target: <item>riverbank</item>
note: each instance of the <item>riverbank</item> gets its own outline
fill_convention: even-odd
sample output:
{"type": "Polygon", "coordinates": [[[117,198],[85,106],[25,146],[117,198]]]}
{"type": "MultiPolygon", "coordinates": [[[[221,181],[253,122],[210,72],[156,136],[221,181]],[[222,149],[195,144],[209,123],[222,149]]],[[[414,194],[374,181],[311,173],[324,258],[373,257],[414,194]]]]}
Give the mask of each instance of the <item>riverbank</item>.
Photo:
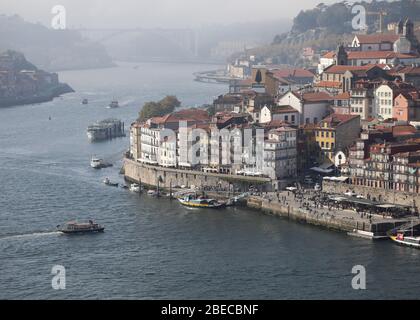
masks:
{"type": "Polygon", "coordinates": [[[221,69],[217,69],[219,70],[215,70],[199,72],[194,73],[195,81],[206,83],[230,83],[230,81],[235,80],[239,80],[236,78],[234,78],[227,75],[226,74],[225,70],[221,69]]]}
{"type": "Polygon", "coordinates": [[[40,93],[39,94],[25,97],[0,98],[0,108],[5,107],[9,107],[22,105],[42,103],[46,102],[51,101],[55,98],[67,93],[71,93],[75,91],[67,84],[61,84],[47,89],[40,93]]]}
{"type": "Polygon", "coordinates": [[[266,191],[271,188],[270,178],[243,176],[239,175],[221,174],[190,170],[186,170],[171,168],[167,168],[154,165],[149,165],[125,158],[123,166],[124,175],[126,180],[152,187],[156,187],[159,183],[160,187],[168,189],[178,186],[184,186],[187,188],[193,188],[202,189],[207,188],[207,191],[218,190],[229,191],[234,184],[239,188],[238,192],[248,191],[251,186],[260,186],[259,190],[266,191]]]}
{"type": "Polygon", "coordinates": [[[129,182],[140,183],[147,188],[155,188],[159,185],[160,190],[176,192],[180,190],[194,192],[204,192],[213,198],[225,200],[234,195],[231,185],[240,183],[241,188],[238,192],[248,191],[250,187],[260,183],[260,189],[258,195],[249,196],[245,205],[251,209],[289,219],[295,221],[321,227],[332,230],[349,233],[365,238],[375,239],[388,238],[386,232],[410,221],[411,217],[397,218],[386,217],[385,215],[358,212],[348,208],[343,208],[320,200],[324,194],[309,189],[292,192],[288,191],[276,192],[264,192],[264,186],[270,186],[269,179],[209,173],[197,171],[166,168],[139,163],[129,159],[125,159],[123,168],[125,179],[129,182]]]}
{"type": "Polygon", "coordinates": [[[328,207],[327,205],[315,204],[310,202],[311,192],[309,191],[303,197],[299,199],[291,192],[281,192],[277,194],[272,194],[264,196],[252,196],[248,198],[247,205],[249,208],[256,209],[262,212],[275,215],[281,217],[294,221],[308,224],[336,231],[350,233],[353,235],[371,239],[387,238],[387,231],[406,223],[410,221],[410,217],[398,219],[387,218],[377,215],[371,215],[367,214],[363,215],[352,210],[344,210],[337,208],[328,207]]]}

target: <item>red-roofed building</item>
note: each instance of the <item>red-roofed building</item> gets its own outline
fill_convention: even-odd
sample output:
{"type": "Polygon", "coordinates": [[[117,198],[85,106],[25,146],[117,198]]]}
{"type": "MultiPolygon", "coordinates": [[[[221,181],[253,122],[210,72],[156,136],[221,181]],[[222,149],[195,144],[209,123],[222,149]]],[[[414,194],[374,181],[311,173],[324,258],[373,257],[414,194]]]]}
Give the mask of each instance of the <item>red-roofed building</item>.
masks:
{"type": "Polygon", "coordinates": [[[294,125],[298,125],[300,117],[299,116],[299,112],[291,106],[274,106],[270,107],[266,106],[261,109],[260,123],[269,123],[273,121],[283,121],[294,125]]]}
{"type": "Polygon", "coordinates": [[[333,96],[334,101],[333,110],[334,108],[334,113],[341,114],[349,114],[350,112],[350,93],[348,92],[344,92],[333,96]]]}
{"type": "MultiPolygon", "coordinates": [[[[419,159],[418,150],[420,150],[420,144],[415,142],[406,141],[404,142],[382,143],[370,145],[368,150],[363,158],[363,141],[360,141],[360,148],[354,151],[349,158],[349,172],[351,184],[387,190],[397,190],[419,194],[420,190],[420,173],[417,166],[419,159]],[[358,151],[360,155],[358,160],[353,162],[353,157],[357,154],[358,151]]],[[[375,199],[380,201],[386,199],[375,199]]]]}
{"type": "Polygon", "coordinates": [[[393,50],[393,46],[396,41],[400,39],[400,35],[394,34],[360,34],[355,36],[352,42],[351,47],[356,48],[360,51],[389,51],[393,50]]]}
{"type": "Polygon", "coordinates": [[[303,124],[316,123],[327,115],[332,112],[331,106],[332,108],[333,99],[330,95],[324,92],[307,92],[303,93],[294,91],[289,91],[278,99],[277,105],[282,106],[289,106],[298,111],[299,115],[299,125],[303,124]]]}
{"type": "Polygon", "coordinates": [[[398,95],[394,100],[393,115],[392,115],[396,120],[409,122],[412,121],[420,121],[420,91],[414,91],[412,92],[403,92],[398,95]]]}
{"type": "Polygon", "coordinates": [[[361,66],[369,64],[395,65],[400,63],[407,64],[420,63],[420,57],[418,54],[402,53],[391,51],[355,51],[353,52],[348,52],[348,65],[361,66]]]}
{"type": "Polygon", "coordinates": [[[375,93],[375,116],[382,119],[386,119],[393,118],[394,113],[393,111],[394,103],[394,99],[401,93],[407,93],[417,91],[417,89],[411,84],[399,81],[388,81],[390,82],[385,82],[376,88],[375,93]]]}
{"type": "Polygon", "coordinates": [[[344,92],[349,91],[354,88],[356,81],[363,79],[367,80],[371,80],[379,78],[383,78],[391,80],[389,76],[380,66],[376,65],[355,66],[343,65],[332,65],[324,70],[319,79],[315,84],[316,87],[321,88],[328,92],[336,94],[344,92]]]}
{"type": "Polygon", "coordinates": [[[412,83],[415,87],[420,88],[420,64],[416,64],[418,65],[411,66],[407,66],[400,68],[396,69],[394,73],[398,76],[405,82],[412,83]]]}

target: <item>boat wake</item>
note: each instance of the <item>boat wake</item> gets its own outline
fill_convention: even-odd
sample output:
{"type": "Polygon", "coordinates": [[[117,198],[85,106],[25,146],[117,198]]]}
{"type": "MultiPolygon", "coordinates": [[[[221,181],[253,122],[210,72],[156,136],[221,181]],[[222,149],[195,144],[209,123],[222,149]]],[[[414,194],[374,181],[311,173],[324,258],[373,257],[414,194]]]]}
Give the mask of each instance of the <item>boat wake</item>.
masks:
{"type": "Polygon", "coordinates": [[[37,232],[21,234],[17,234],[2,236],[0,236],[0,241],[12,240],[15,239],[15,240],[22,239],[28,239],[46,236],[49,236],[58,235],[62,233],[58,231],[46,231],[44,232],[37,232]]]}

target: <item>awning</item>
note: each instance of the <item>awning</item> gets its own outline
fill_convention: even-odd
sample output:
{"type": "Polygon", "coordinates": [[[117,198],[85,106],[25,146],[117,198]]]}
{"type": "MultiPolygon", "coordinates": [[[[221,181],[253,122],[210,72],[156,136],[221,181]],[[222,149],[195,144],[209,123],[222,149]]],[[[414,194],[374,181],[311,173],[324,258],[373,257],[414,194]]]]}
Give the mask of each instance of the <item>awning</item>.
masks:
{"type": "Polygon", "coordinates": [[[344,182],[348,180],[350,178],[348,177],[341,176],[339,177],[332,176],[334,177],[327,177],[329,176],[325,177],[324,176],[323,180],[332,181],[344,182]]]}
{"type": "Polygon", "coordinates": [[[320,173],[329,173],[333,172],[333,169],[326,169],[319,167],[313,167],[309,169],[320,173]]]}
{"type": "Polygon", "coordinates": [[[333,163],[329,162],[326,162],[321,165],[319,167],[323,169],[328,169],[333,166],[333,163]]]}
{"type": "Polygon", "coordinates": [[[390,204],[379,204],[381,205],[377,205],[377,207],[382,208],[394,208],[397,206],[390,204]]]}

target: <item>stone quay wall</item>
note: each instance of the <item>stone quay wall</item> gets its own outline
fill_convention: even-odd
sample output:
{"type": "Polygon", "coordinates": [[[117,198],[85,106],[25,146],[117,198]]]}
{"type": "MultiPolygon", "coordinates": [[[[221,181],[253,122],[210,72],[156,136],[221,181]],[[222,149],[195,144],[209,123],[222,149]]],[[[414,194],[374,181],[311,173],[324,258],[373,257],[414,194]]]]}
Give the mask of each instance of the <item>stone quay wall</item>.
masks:
{"type": "Polygon", "coordinates": [[[324,181],[322,185],[323,191],[327,193],[338,194],[342,194],[347,191],[353,191],[358,194],[362,195],[366,198],[370,194],[371,199],[376,198],[376,200],[383,202],[408,206],[419,209],[420,207],[420,195],[418,194],[398,191],[388,190],[363,186],[354,185],[350,184],[331,181],[324,181]]]}
{"type": "Polygon", "coordinates": [[[364,222],[346,219],[338,216],[335,217],[315,215],[306,211],[305,209],[288,205],[283,205],[277,202],[272,202],[257,196],[248,197],[247,206],[254,209],[260,210],[263,212],[286,218],[295,221],[325,228],[332,230],[343,232],[352,232],[355,230],[365,231],[371,233],[376,236],[385,236],[386,232],[406,222],[394,220],[387,222],[364,222]]]}
{"type": "MultiPolygon", "coordinates": [[[[351,232],[355,229],[370,232],[380,232],[379,228],[374,224],[370,224],[369,222],[363,223],[355,221],[315,215],[305,211],[304,209],[293,207],[289,205],[282,205],[281,203],[273,202],[257,197],[250,197],[246,205],[251,208],[260,210],[264,212],[279,216],[302,223],[307,223],[312,225],[319,226],[338,231],[351,232]]],[[[385,228],[385,231],[390,229],[385,228]]]]}
{"type": "Polygon", "coordinates": [[[212,187],[224,190],[230,190],[231,186],[235,188],[239,188],[243,191],[247,191],[251,185],[258,187],[265,192],[271,188],[271,182],[270,178],[250,177],[224,174],[210,173],[199,171],[178,169],[149,165],[141,163],[128,159],[124,159],[124,165],[123,169],[125,177],[128,181],[139,183],[151,187],[157,187],[159,180],[159,187],[166,189],[177,186],[182,186],[189,187],[194,186],[197,188],[212,187]]]}

